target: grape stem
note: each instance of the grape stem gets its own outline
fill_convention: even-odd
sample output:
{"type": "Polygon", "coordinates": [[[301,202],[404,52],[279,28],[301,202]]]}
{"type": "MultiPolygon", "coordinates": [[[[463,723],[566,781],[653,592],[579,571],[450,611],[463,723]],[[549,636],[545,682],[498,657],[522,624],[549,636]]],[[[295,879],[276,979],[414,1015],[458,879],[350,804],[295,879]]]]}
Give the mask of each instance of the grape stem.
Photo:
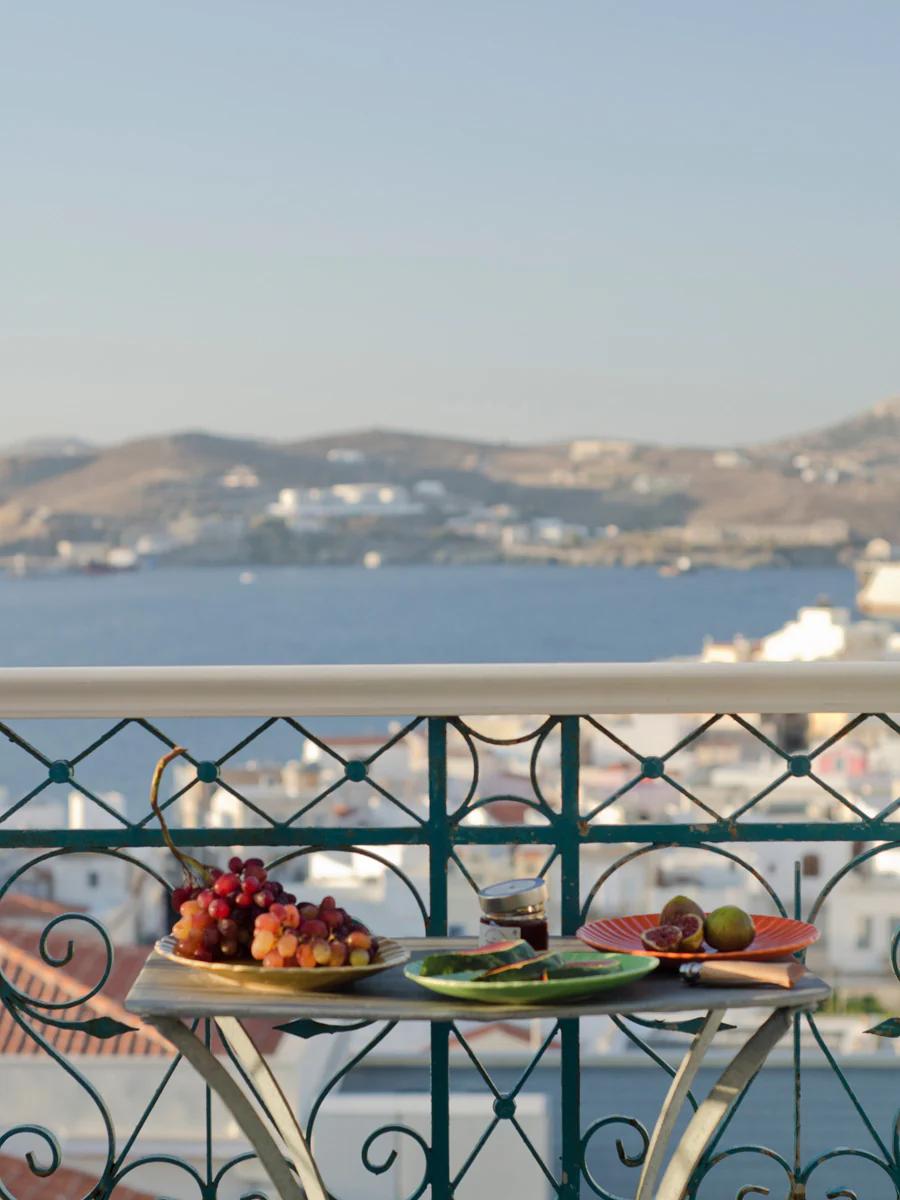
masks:
{"type": "Polygon", "coordinates": [[[159,805],[159,789],[165,769],[174,759],[187,753],[184,747],[176,746],[159,759],[154,769],[150,791],[150,803],[153,812],[159,822],[166,845],[182,866],[186,883],[202,882],[207,885],[210,881],[210,868],[191,856],[183,853],[175,844],[159,805]]]}

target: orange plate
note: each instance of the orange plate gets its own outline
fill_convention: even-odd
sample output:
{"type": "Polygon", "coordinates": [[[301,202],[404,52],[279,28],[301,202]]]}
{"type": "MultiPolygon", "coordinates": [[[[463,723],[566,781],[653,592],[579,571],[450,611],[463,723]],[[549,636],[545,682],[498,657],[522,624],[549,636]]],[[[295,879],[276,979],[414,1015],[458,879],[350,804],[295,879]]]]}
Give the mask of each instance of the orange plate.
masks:
{"type": "Polygon", "coordinates": [[[711,959],[771,960],[785,958],[813,944],[819,938],[819,932],[813,924],[778,916],[752,915],[756,936],[750,946],[740,951],[715,951],[704,945],[702,950],[694,952],[672,952],[652,951],[645,949],[641,941],[641,933],[660,924],[659,914],[641,914],[592,921],[577,930],[577,937],[593,949],[656,957],[664,961],[684,962],[711,959]]]}

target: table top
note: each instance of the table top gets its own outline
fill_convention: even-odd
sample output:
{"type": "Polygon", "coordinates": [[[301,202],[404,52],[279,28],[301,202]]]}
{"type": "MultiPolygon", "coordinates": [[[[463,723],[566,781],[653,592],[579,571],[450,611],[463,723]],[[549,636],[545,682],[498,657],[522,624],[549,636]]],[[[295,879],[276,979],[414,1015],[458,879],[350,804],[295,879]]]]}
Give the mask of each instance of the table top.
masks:
{"type": "MultiPolygon", "coordinates": [[[[714,1008],[812,1008],[830,995],[830,987],[815,975],[804,976],[793,989],[757,985],[737,987],[686,985],[677,974],[660,969],[632,984],[599,993],[596,998],[551,1005],[491,1005],[439,996],[406,979],[401,969],[394,969],[358,982],[345,991],[278,993],[253,990],[222,980],[220,973],[195,969],[169,960],[153,951],[124,1002],[127,1010],[146,1018],[238,1017],[282,1021],[299,1018],[353,1020],[495,1021],[502,1018],[542,1018],[682,1012],[704,1012],[714,1008]]],[[[397,939],[416,958],[435,951],[474,945],[471,939],[397,939]]],[[[553,949],[583,949],[577,939],[553,939],[553,949]]]]}

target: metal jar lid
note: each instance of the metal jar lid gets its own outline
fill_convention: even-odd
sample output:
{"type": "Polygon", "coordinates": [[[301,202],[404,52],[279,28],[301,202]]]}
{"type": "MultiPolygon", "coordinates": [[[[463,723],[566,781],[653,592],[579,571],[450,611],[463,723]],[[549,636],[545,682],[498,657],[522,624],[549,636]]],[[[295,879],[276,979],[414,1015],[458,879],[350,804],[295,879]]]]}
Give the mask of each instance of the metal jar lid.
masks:
{"type": "Polygon", "coordinates": [[[511,880],[489,886],[479,892],[479,900],[484,914],[498,915],[530,908],[540,908],[546,903],[548,896],[548,886],[543,878],[524,878],[511,880]]]}

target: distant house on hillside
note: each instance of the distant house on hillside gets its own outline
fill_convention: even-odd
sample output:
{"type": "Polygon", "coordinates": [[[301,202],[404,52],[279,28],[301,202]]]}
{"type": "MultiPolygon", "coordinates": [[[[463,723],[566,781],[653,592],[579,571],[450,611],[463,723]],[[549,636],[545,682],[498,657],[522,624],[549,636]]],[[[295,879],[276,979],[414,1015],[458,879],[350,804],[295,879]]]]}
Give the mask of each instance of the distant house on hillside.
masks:
{"type": "Polygon", "coordinates": [[[259,478],[256,472],[250,467],[244,464],[236,464],[221,476],[219,481],[221,486],[228,489],[256,489],[259,485],[259,478]]]}
{"type": "Polygon", "coordinates": [[[302,488],[287,488],[280,490],[278,501],[268,507],[270,514],[280,518],[290,525],[296,522],[361,516],[390,517],[417,515],[423,511],[423,504],[413,500],[405,486],[386,483],[344,483],[326,487],[302,488]]]}

